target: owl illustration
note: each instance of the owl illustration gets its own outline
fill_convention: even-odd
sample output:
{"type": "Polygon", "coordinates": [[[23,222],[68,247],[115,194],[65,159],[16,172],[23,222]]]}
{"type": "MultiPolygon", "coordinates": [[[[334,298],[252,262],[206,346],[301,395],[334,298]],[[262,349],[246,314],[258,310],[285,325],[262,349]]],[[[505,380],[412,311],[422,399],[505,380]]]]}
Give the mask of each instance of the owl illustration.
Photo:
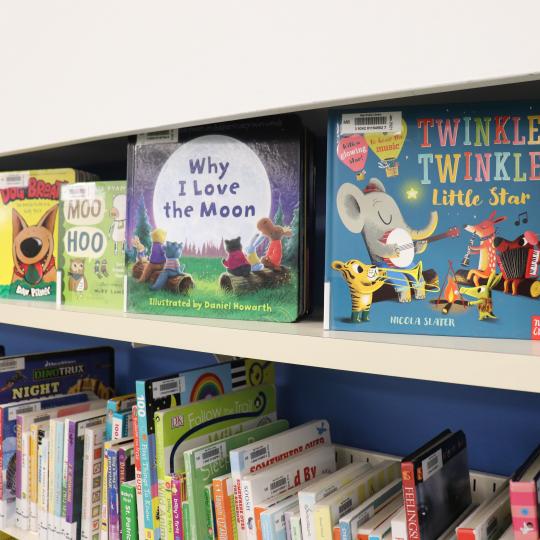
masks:
{"type": "Polygon", "coordinates": [[[87,280],[84,274],[85,272],[85,263],[84,259],[72,259],[70,262],[70,269],[68,273],[69,277],[68,287],[69,291],[82,293],[87,290],[88,286],[87,280]]]}

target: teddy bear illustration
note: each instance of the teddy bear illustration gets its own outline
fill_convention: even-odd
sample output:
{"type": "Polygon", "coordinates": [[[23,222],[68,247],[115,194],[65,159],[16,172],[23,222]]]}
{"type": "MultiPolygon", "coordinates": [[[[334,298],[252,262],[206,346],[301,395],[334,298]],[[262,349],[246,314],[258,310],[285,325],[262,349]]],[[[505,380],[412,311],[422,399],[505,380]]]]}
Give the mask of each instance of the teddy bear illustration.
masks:
{"type": "Polygon", "coordinates": [[[154,284],[150,286],[150,290],[160,290],[164,288],[170,278],[183,275],[185,266],[179,262],[179,258],[181,257],[184,244],[181,241],[180,243],[167,241],[165,245],[165,256],[166,258],[164,266],[154,284]]]}
{"type": "Polygon", "coordinates": [[[266,253],[261,260],[264,266],[273,270],[281,270],[282,252],[282,237],[292,237],[292,232],[290,228],[277,225],[276,226],[270,218],[263,218],[258,221],[257,226],[258,230],[266,237],[269,239],[269,244],[266,253]]]}
{"type": "Polygon", "coordinates": [[[154,229],[150,234],[152,242],[151,252],[148,263],[145,264],[143,271],[138,281],[141,283],[146,282],[150,277],[154,271],[162,269],[166,259],[164,244],[166,239],[167,234],[165,230],[161,229],[154,229]]]}
{"type": "Polygon", "coordinates": [[[70,268],[68,272],[69,279],[68,284],[68,289],[69,291],[82,293],[88,289],[88,284],[87,280],[85,276],[85,263],[84,259],[77,258],[75,259],[71,259],[70,264],[70,268]]]}
{"type": "Polygon", "coordinates": [[[247,277],[251,271],[251,265],[248,261],[242,250],[241,237],[237,237],[229,240],[224,240],[225,248],[228,254],[227,258],[222,259],[222,263],[231,275],[247,277]]]}

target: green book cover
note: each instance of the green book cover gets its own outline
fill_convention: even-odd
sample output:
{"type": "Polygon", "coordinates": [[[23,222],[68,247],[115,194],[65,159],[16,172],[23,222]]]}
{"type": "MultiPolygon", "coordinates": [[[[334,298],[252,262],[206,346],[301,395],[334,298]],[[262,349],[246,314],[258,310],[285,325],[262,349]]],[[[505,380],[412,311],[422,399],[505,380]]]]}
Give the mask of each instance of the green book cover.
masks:
{"type": "Polygon", "coordinates": [[[62,189],[60,223],[60,243],[62,278],[62,302],[66,305],[72,305],[122,310],[124,303],[126,196],[126,182],[120,180],[67,185],[62,189]]]}
{"type": "Polygon", "coordinates": [[[122,483],[120,489],[121,522],[122,524],[122,536],[123,540],[138,540],[138,526],[137,515],[136,492],[135,479],[127,482],[122,483]]]}
{"type": "Polygon", "coordinates": [[[208,518],[196,502],[202,500],[205,487],[214,479],[230,472],[229,452],[233,450],[284,431],[290,426],[287,420],[279,420],[274,422],[229,436],[219,441],[210,443],[184,452],[184,458],[186,473],[188,501],[192,518],[192,538],[211,540],[206,525],[208,518]]]}
{"type": "MultiPolygon", "coordinates": [[[[191,527],[190,518],[189,505],[187,501],[182,501],[182,517],[183,539],[186,540],[191,540],[190,533],[191,527]]],[[[195,540],[197,539],[192,539],[195,540]]]]}
{"type": "Polygon", "coordinates": [[[274,384],[255,387],[250,387],[213,398],[186,404],[155,412],[154,417],[156,444],[157,470],[158,480],[163,480],[166,474],[185,472],[183,453],[188,450],[227,436],[232,433],[223,434],[226,430],[242,423],[245,429],[250,429],[270,422],[276,419],[276,400],[274,384]]]}
{"type": "MultiPolygon", "coordinates": [[[[206,522],[205,526],[206,530],[206,535],[211,538],[215,539],[214,515],[213,500],[213,488],[212,484],[209,484],[204,487],[204,507],[206,518],[206,522]]],[[[200,538],[197,536],[192,536],[192,538],[200,538]]],[[[193,527],[193,519],[191,521],[193,527]]],[[[191,516],[194,518],[195,516],[191,516]]]]}

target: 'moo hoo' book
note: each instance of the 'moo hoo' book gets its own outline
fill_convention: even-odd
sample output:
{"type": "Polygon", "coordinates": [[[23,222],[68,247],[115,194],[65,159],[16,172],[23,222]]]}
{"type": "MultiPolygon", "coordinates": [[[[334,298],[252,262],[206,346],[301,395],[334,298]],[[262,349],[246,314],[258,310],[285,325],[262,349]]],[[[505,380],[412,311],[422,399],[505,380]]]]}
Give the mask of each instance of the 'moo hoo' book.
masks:
{"type": "Polygon", "coordinates": [[[540,339],[539,275],[540,243],[540,103],[509,102],[477,105],[460,104],[425,108],[416,107],[372,112],[348,110],[331,112],[329,121],[328,144],[327,243],[326,247],[325,326],[334,330],[534,339],[540,339]]]}
{"type": "Polygon", "coordinates": [[[128,258],[127,309],[132,312],[218,318],[251,319],[288,322],[296,320],[305,310],[305,210],[307,159],[305,130],[294,117],[281,117],[277,119],[199,127],[140,135],[130,149],[128,176],[128,258]]]}

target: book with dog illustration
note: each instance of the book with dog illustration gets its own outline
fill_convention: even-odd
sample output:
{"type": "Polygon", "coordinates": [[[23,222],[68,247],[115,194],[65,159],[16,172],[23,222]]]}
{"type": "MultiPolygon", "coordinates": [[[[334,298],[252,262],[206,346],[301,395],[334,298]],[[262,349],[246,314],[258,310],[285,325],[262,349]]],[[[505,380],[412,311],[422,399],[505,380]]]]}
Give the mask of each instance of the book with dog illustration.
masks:
{"type": "Polygon", "coordinates": [[[55,301],[58,257],[58,230],[59,216],[58,207],[62,185],[91,179],[92,175],[72,169],[52,169],[0,173],[0,298],[43,300],[55,301]]]}
{"type": "Polygon", "coordinates": [[[373,111],[331,111],[328,130],[325,327],[335,330],[533,339],[540,339],[540,215],[537,210],[540,200],[540,103],[503,102],[477,105],[461,104],[373,111]]]}
{"type": "Polygon", "coordinates": [[[275,119],[197,127],[139,136],[136,144],[131,145],[128,170],[128,265],[127,306],[130,312],[187,316],[275,321],[294,321],[306,311],[307,296],[304,292],[306,265],[306,188],[309,169],[307,138],[299,121],[292,117],[280,117],[275,119]]]}
{"type": "Polygon", "coordinates": [[[60,214],[60,247],[61,253],[60,262],[62,273],[62,302],[66,305],[97,307],[119,310],[123,309],[124,299],[125,249],[127,204],[126,200],[126,181],[108,181],[80,183],[64,186],[61,191],[60,214]]]}

